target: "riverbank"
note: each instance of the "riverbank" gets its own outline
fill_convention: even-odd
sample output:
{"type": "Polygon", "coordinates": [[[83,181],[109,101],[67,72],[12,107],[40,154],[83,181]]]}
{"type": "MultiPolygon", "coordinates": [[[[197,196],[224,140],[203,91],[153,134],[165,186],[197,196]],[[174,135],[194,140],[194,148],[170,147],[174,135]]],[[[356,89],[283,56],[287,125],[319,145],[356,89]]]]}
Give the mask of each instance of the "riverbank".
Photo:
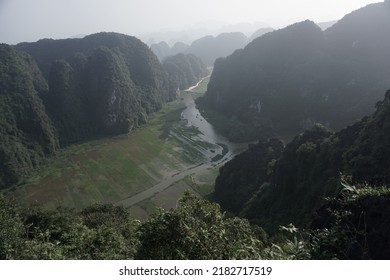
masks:
{"type": "MultiPolygon", "coordinates": [[[[8,194],[27,204],[36,203],[50,207],[62,206],[82,208],[95,203],[114,203],[129,207],[133,216],[142,218],[155,211],[156,206],[168,209],[175,205],[177,199],[185,189],[189,189],[201,196],[207,195],[213,191],[213,183],[218,173],[218,166],[232,157],[236,151],[227,142],[212,131],[195,107],[191,92],[183,92],[180,99],[167,105],[159,112],[150,117],[148,125],[130,134],[90,142],[72,146],[65,149],[38,170],[24,185],[9,191],[8,194]]],[[[201,88],[207,88],[208,79],[204,79],[194,91],[201,88]]]]}
{"type": "Polygon", "coordinates": [[[190,166],[186,169],[175,174],[164,178],[155,186],[135,195],[119,201],[114,205],[122,205],[133,210],[129,212],[141,212],[138,204],[148,205],[149,211],[157,206],[167,209],[175,207],[177,200],[185,190],[189,189],[201,196],[207,195],[213,192],[215,179],[218,175],[219,167],[239,153],[243,151],[247,148],[247,144],[234,144],[222,136],[215,132],[213,127],[203,117],[195,105],[194,96],[198,97],[200,93],[196,89],[202,86],[205,90],[204,84],[209,82],[209,77],[205,77],[196,85],[182,92],[181,93],[181,99],[186,107],[181,113],[181,118],[182,122],[174,124],[171,128],[170,132],[170,136],[183,143],[192,142],[192,148],[199,147],[199,152],[203,153],[204,159],[201,163],[190,166]],[[186,128],[192,129],[197,132],[190,136],[178,133],[178,130],[183,130],[183,121],[186,128]]]}

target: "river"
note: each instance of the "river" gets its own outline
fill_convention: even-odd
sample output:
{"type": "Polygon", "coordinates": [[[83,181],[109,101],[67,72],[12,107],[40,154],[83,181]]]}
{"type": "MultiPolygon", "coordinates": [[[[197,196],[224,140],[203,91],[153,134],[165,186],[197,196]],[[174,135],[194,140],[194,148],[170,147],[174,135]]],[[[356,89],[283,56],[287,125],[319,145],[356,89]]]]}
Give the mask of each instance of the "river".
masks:
{"type": "MultiPolygon", "coordinates": [[[[193,137],[200,141],[208,143],[215,148],[202,151],[205,157],[205,161],[197,165],[190,166],[186,169],[173,175],[164,178],[158,183],[152,187],[135,195],[116,202],[115,205],[122,205],[128,208],[165,190],[173,184],[189,175],[192,175],[203,171],[209,168],[221,165],[243,151],[247,149],[248,144],[239,144],[233,143],[215,131],[212,125],[204,118],[196,107],[191,91],[199,85],[200,81],[198,84],[182,92],[181,97],[186,107],[181,114],[182,120],[187,120],[187,126],[195,127],[200,133],[193,137]]],[[[175,135],[176,137],[180,137],[180,135],[175,135]]]]}

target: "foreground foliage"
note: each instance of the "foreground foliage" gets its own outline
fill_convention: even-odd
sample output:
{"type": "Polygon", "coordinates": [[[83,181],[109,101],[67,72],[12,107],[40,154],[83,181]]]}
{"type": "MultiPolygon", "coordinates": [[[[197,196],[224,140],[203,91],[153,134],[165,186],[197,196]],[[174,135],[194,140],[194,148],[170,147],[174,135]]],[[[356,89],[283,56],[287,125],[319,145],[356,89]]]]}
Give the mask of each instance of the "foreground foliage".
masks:
{"type": "Polygon", "coordinates": [[[138,251],[137,257],[143,259],[256,259],[261,258],[260,250],[262,243],[254,231],[246,220],[234,217],[227,217],[226,213],[221,213],[219,205],[201,200],[187,193],[180,201],[177,209],[169,212],[161,212],[151,217],[144,223],[140,226],[140,239],[141,245],[138,251]]]}
{"type": "Polygon", "coordinates": [[[343,192],[340,197],[332,201],[319,217],[328,221],[327,227],[312,229],[298,229],[292,225],[282,226],[277,234],[269,238],[260,227],[250,225],[247,220],[236,217],[231,217],[225,212],[221,212],[219,205],[200,199],[187,192],[180,200],[177,208],[166,212],[162,210],[145,221],[131,219],[126,209],[105,204],[93,205],[79,212],[68,208],[59,208],[52,210],[45,210],[36,205],[23,210],[15,202],[0,195],[0,259],[7,259],[224,259],[334,259],[357,258],[390,258],[390,252],[387,250],[390,236],[384,225],[388,223],[388,217],[372,217],[372,212],[379,208],[374,204],[366,202],[370,199],[387,204],[385,211],[389,211],[389,189],[384,187],[380,193],[365,186],[359,186],[359,196],[354,192],[343,192]],[[373,237],[380,235],[382,243],[378,244],[373,237]],[[360,217],[365,217],[362,224],[360,217]]]}

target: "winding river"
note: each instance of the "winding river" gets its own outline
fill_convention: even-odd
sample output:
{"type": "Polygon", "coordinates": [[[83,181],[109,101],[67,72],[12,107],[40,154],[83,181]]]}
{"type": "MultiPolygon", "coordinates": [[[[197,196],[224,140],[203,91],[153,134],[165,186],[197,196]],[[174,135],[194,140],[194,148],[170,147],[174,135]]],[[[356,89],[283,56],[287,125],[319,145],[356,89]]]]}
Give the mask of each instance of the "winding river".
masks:
{"type": "Polygon", "coordinates": [[[186,107],[181,114],[181,118],[187,121],[187,126],[195,127],[200,133],[198,135],[194,136],[197,140],[208,143],[216,149],[206,150],[205,149],[204,154],[206,161],[200,164],[191,166],[184,170],[168,177],[164,178],[158,183],[152,187],[135,195],[116,202],[115,205],[122,205],[128,208],[163,191],[179,180],[181,180],[187,176],[201,172],[209,168],[221,165],[232,158],[237,154],[242,152],[247,149],[248,144],[239,144],[233,143],[215,131],[212,125],[204,118],[196,107],[191,91],[199,85],[200,81],[198,84],[182,92],[181,97],[186,106],[186,107]],[[216,155],[220,155],[217,158],[216,155]]]}

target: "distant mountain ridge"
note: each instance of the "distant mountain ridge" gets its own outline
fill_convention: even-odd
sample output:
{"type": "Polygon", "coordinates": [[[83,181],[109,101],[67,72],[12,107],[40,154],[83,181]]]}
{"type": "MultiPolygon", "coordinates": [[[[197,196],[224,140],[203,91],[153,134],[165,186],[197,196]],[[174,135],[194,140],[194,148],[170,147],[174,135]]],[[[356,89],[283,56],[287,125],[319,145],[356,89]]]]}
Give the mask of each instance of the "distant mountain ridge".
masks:
{"type": "MultiPolygon", "coordinates": [[[[255,39],[267,33],[274,31],[274,29],[270,27],[261,27],[251,34],[237,31],[235,32],[224,32],[214,36],[212,35],[207,35],[193,41],[189,44],[178,41],[171,47],[169,45],[165,40],[158,43],[154,43],[150,45],[152,51],[156,54],[160,61],[169,56],[173,56],[180,53],[187,54],[192,53],[199,57],[210,66],[214,63],[215,59],[229,55],[235,51],[244,47],[255,39]],[[224,37],[231,37],[228,42],[223,42],[224,37]],[[213,55],[206,52],[209,48],[213,55]],[[242,35],[246,37],[244,41],[242,35]],[[195,43],[196,47],[191,45],[195,43]],[[237,34],[241,34],[238,37],[237,34]]],[[[334,25],[337,21],[330,21],[328,22],[324,22],[316,23],[323,31],[334,25]]]]}
{"type": "Polygon", "coordinates": [[[161,43],[152,44],[150,47],[150,48],[161,62],[164,58],[173,54],[169,45],[165,42],[159,42],[161,43]]]}
{"type": "Polygon", "coordinates": [[[222,33],[216,36],[210,36],[212,35],[205,36],[193,41],[191,45],[187,45],[178,41],[171,49],[166,42],[162,42],[151,45],[151,49],[161,61],[166,57],[175,55],[180,53],[187,54],[193,54],[201,59],[207,66],[212,66],[217,58],[228,56],[235,51],[244,47],[252,40],[274,30],[271,28],[262,28],[253,33],[251,37],[246,37],[242,32],[222,33]]]}
{"type": "Polygon", "coordinates": [[[253,33],[257,30],[264,28],[268,28],[269,24],[262,22],[256,22],[252,23],[242,23],[227,25],[220,28],[210,29],[212,28],[208,28],[214,24],[203,23],[201,26],[195,26],[191,28],[187,29],[174,31],[175,30],[168,30],[146,34],[140,35],[141,40],[148,44],[150,46],[153,44],[163,41],[167,42],[171,46],[178,42],[182,42],[189,45],[194,41],[200,38],[211,35],[215,37],[216,36],[222,33],[241,32],[248,36],[253,33]]]}
{"type": "MultiPolygon", "coordinates": [[[[383,91],[390,87],[390,36],[390,8],[388,2],[369,5],[346,16],[324,32],[315,23],[308,21],[294,24],[283,29],[266,34],[254,40],[242,50],[237,51],[228,58],[217,59],[206,95],[197,103],[206,108],[223,114],[228,118],[235,118],[252,128],[251,140],[259,137],[267,130],[267,135],[294,134],[318,122],[337,130],[363,116],[372,112],[373,105],[380,99],[383,91]]],[[[248,140],[244,137],[240,140],[248,140]]]]}
{"type": "Polygon", "coordinates": [[[191,53],[201,58],[206,65],[212,66],[217,58],[226,56],[232,54],[235,50],[243,48],[247,42],[247,38],[243,33],[239,32],[235,32],[233,33],[223,33],[215,37],[211,36],[207,36],[199,39],[193,42],[186,52],[191,53]]]}

